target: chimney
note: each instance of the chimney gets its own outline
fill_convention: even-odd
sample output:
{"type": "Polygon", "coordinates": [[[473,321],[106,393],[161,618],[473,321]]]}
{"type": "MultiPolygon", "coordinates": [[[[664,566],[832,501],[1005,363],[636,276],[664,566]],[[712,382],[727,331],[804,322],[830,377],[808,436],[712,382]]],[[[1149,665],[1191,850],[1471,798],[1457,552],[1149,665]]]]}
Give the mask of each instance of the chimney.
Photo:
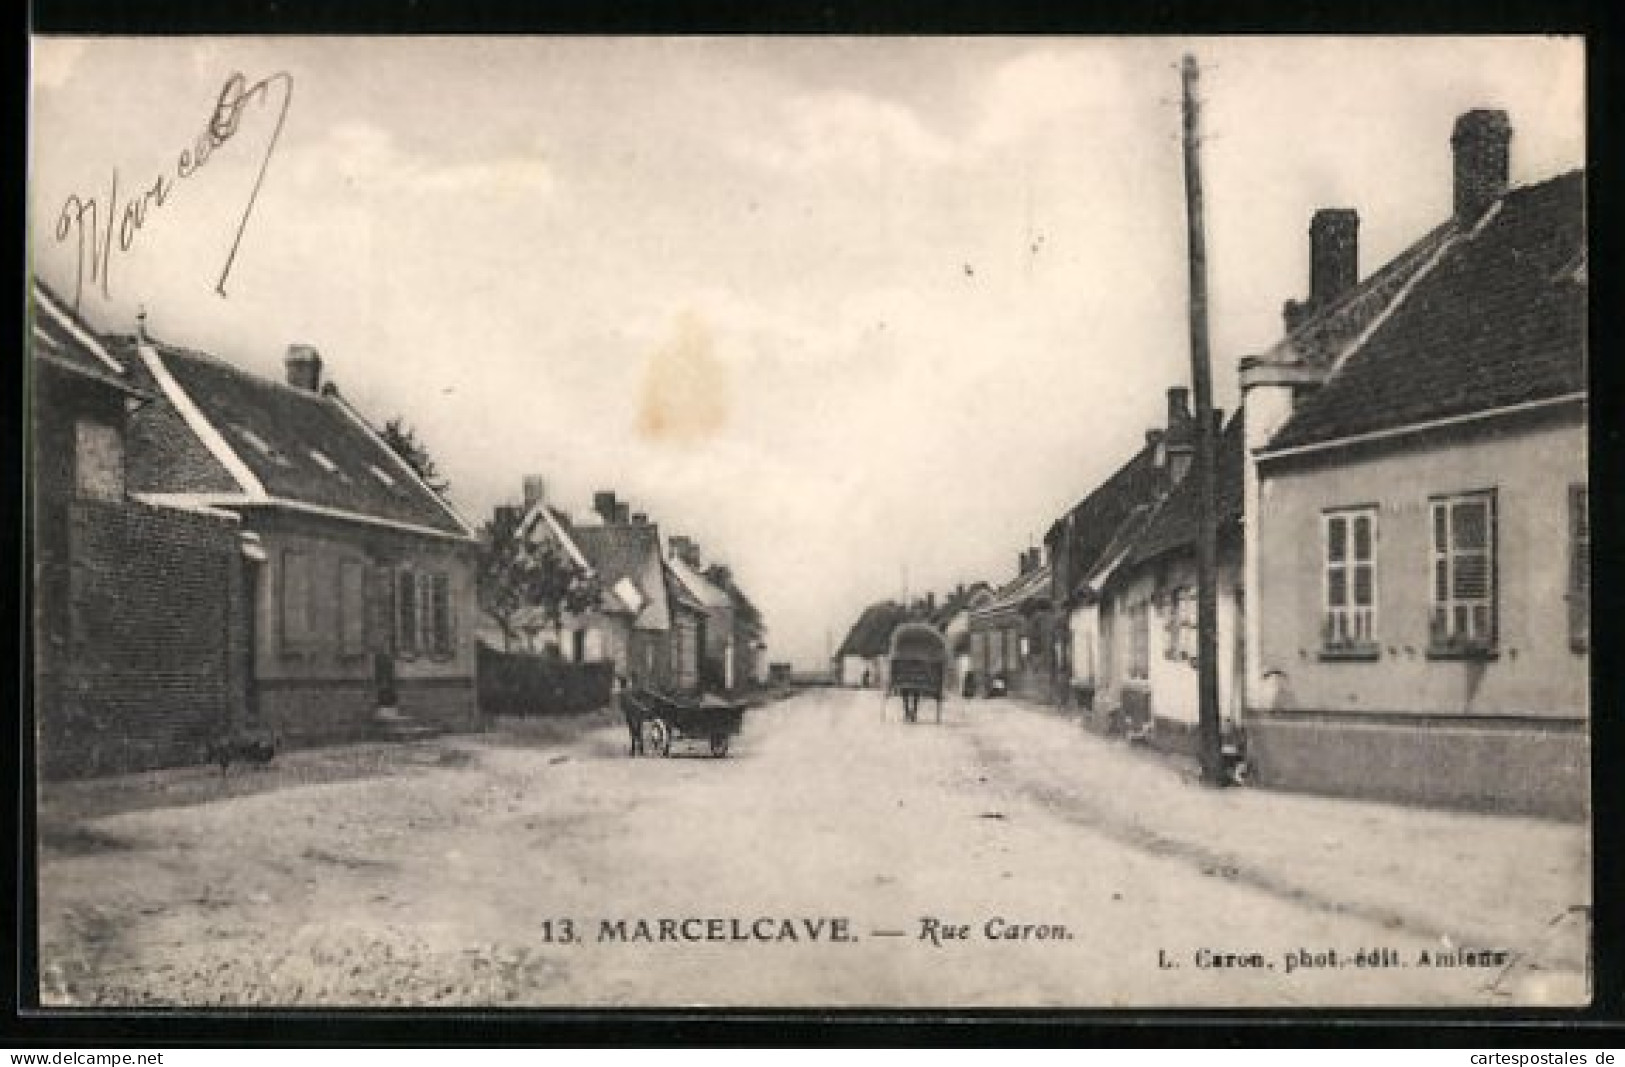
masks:
{"type": "Polygon", "coordinates": [[[1452,137],[1454,218],[1460,226],[1472,226],[1486,209],[1506,191],[1509,179],[1509,149],[1512,131],[1507,113],[1503,110],[1475,109],[1458,116],[1452,137]]]}
{"type": "Polygon", "coordinates": [[[1317,310],[1329,304],[1354,287],[1358,280],[1358,239],[1359,217],[1355,210],[1347,208],[1323,208],[1314,213],[1310,226],[1310,290],[1308,304],[1309,310],[1317,310]]]}
{"type": "Polygon", "coordinates": [[[631,513],[630,519],[633,526],[646,526],[648,523],[648,517],[646,513],[641,512],[631,513]]]}
{"type": "Polygon", "coordinates": [[[617,505],[616,494],[612,491],[596,491],[593,500],[593,510],[606,524],[613,523],[615,510],[617,505]]]}
{"type": "Polygon", "coordinates": [[[523,496],[524,504],[527,509],[540,504],[545,504],[547,499],[545,479],[539,475],[528,475],[523,478],[523,496]]]}
{"type": "Polygon", "coordinates": [[[728,566],[720,564],[714,564],[707,570],[707,576],[716,584],[721,587],[726,588],[731,585],[731,570],[728,566]]]}
{"type": "Polygon", "coordinates": [[[315,393],[320,392],[321,382],[322,361],[317,348],[303,344],[290,344],[287,349],[285,357],[286,377],[287,384],[293,387],[315,393]]]}
{"type": "Polygon", "coordinates": [[[1293,332],[1309,317],[1310,307],[1307,303],[1292,299],[1288,299],[1283,303],[1282,314],[1285,331],[1289,334],[1293,332]]]}
{"type": "Polygon", "coordinates": [[[618,501],[614,505],[612,522],[616,525],[628,525],[630,521],[630,513],[629,504],[618,501]]]}
{"type": "Polygon", "coordinates": [[[512,529],[517,527],[521,519],[520,509],[512,505],[498,505],[493,512],[493,526],[499,529],[512,529]]]}
{"type": "Polygon", "coordinates": [[[927,592],[925,599],[925,605],[928,613],[934,613],[936,609],[936,598],[934,592],[927,592]]]}
{"type": "Polygon", "coordinates": [[[1176,427],[1191,420],[1191,412],[1189,406],[1189,390],[1181,385],[1167,389],[1167,430],[1171,434],[1176,427]]]}
{"type": "Polygon", "coordinates": [[[668,538],[669,556],[676,559],[684,559],[686,547],[691,543],[688,537],[680,535],[673,535],[668,538]]]}

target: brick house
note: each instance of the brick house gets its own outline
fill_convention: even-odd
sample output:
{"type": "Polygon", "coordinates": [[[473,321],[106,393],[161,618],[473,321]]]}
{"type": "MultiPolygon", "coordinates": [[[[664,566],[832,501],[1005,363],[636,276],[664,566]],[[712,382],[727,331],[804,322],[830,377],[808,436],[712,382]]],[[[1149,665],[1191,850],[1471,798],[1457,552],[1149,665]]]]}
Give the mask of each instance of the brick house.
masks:
{"type": "Polygon", "coordinates": [[[1508,191],[1510,126],[1503,112],[1474,110],[1460,117],[1452,139],[1455,214],[1364,282],[1357,282],[1357,219],[1348,211],[1318,213],[1312,231],[1311,295],[1307,304],[1288,304],[1288,333],[1273,349],[1242,364],[1249,453],[1246,477],[1248,604],[1246,674],[1248,747],[1263,783],[1326,792],[1569,815],[1585,812],[1588,780],[1589,659],[1585,188],[1582,171],[1508,191]]]}
{"type": "Polygon", "coordinates": [[[209,741],[230,729],[245,713],[247,615],[243,589],[258,549],[241,537],[236,515],[203,507],[160,507],[136,501],[129,494],[128,460],[131,412],[157,400],[90,330],[43,285],[33,283],[30,336],[32,471],[30,486],[34,608],[34,717],[39,769],[47,778],[128,771],[189,763],[200,759],[209,741]]]}
{"type": "Polygon", "coordinates": [[[1058,687],[1056,683],[1055,617],[1052,607],[1053,574],[1042,545],[1023,551],[1018,558],[1018,574],[969,614],[971,668],[976,678],[977,692],[984,696],[993,695],[1001,682],[1007,695],[1042,702],[1055,702],[1058,687]]]}
{"type": "Polygon", "coordinates": [[[700,656],[699,677],[701,685],[708,690],[723,692],[731,690],[737,681],[740,658],[738,652],[735,602],[729,591],[710,580],[702,563],[700,548],[690,537],[674,536],[670,538],[667,564],[680,589],[701,608],[699,644],[700,656]]]}
{"type": "Polygon", "coordinates": [[[394,452],[330,382],[322,382],[322,358],[309,346],[289,347],[285,382],[263,379],[219,358],[152,340],[143,334],[119,343],[121,359],[156,399],[136,412],[130,424],[129,491],[145,503],[229,513],[257,542],[263,563],[247,574],[247,718],[277,729],[291,743],[310,743],[366,737],[383,709],[453,729],[475,724],[475,537],[465,521],[394,452]]]}

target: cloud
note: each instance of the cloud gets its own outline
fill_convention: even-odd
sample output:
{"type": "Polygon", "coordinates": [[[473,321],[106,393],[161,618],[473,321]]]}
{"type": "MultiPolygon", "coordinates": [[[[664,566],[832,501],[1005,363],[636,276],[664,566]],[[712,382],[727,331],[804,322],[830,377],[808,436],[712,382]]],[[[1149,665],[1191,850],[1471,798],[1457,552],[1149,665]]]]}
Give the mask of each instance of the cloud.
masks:
{"type": "Polygon", "coordinates": [[[555,173],[542,157],[539,145],[527,153],[462,162],[439,163],[403,149],[390,132],[369,123],[347,122],[334,126],[323,138],[294,152],[289,167],[297,183],[329,189],[336,184],[367,191],[407,194],[486,196],[513,195],[549,198],[559,191],[555,173]]]}
{"type": "Polygon", "coordinates": [[[72,78],[86,50],[86,41],[79,39],[36,37],[33,41],[31,57],[33,81],[36,89],[58,90],[72,78]]]}
{"type": "Polygon", "coordinates": [[[853,89],[807,91],[789,99],[776,111],[774,131],[751,141],[735,141],[735,154],[775,170],[796,172],[834,167],[876,172],[897,164],[931,167],[950,163],[956,154],[952,143],[928,128],[912,110],[901,104],[853,89]]]}

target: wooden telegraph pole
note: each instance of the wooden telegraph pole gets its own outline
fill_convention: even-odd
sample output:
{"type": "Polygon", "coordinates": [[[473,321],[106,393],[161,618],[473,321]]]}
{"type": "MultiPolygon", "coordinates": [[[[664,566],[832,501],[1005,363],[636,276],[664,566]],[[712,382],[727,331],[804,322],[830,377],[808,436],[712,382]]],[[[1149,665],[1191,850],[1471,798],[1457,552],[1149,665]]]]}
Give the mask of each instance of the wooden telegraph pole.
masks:
{"type": "Polygon", "coordinates": [[[1188,223],[1190,347],[1196,425],[1194,467],[1198,496],[1198,639],[1199,751],[1203,782],[1212,786],[1226,783],[1222,757],[1219,714],[1216,581],[1216,453],[1207,316],[1206,265],[1200,166],[1200,107],[1198,93],[1198,65],[1195,56],[1186,54],[1182,61],[1183,151],[1188,223]]]}

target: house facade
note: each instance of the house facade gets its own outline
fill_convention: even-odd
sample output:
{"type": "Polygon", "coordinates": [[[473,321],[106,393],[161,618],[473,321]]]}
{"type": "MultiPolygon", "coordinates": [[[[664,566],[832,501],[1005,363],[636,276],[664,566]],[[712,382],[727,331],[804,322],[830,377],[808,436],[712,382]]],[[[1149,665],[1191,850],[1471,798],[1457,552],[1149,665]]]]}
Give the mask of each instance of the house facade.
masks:
{"type": "Polygon", "coordinates": [[[733,690],[739,678],[740,658],[734,602],[728,591],[707,577],[699,545],[686,536],[670,537],[668,563],[681,587],[701,607],[700,682],[707,690],[721,692],[733,690]]]}
{"type": "Polygon", "coordinates": [[[1166,424],[1146,432],[1144,446],[1102,483],[1051,525],[1045,539],[1050,560],[1061,671],[1056,698],[1077,708],[1085,724],[1109,733],[1123,728],[1124,681],[1145,679],[1137,659],[1128,659],[1139,648],[1128,640],[1123,605],[1108,603],[1105,595],[1109,579],[1126,557],[1155,508],[1188,471],[1193,453],[1192,424],[1187,391],[1181,387],[1168,390],[1166,424]]]}
{"type": "Polygon", "coordinates": [[[1246,719],[1249,755],[1265,785],[1564,816],[1585,812],[1589,774],[1589,606],[1584,179],[1580,172],[1507,191],[1510,126],[1501,112],[1477,111],[1461,116],[1453,140],[1455,215],[1366,282],[1353,285],[1354,239],[1311,235],[1318,273],[1344,281],[1290,311],[1288,336],[1270,352],[1242,363],[1249,449],[1246,492],[1249,602],[1246,719]]]}
{"type": "MultiPolygon", "coordinates": [[[[1114,726],[1159,748],[1195,757],[1197,753],[1199,641],[1197,595],[1198,482],[1182,476],[1165,497],[1128,524],[1127,535],[1091,585],[1109,653],[1105,687],[1098,694],[1114,726]]],[[[1245,441],[1243,420],[1238,414],[1215,436],[1217,547],[1215,574],[1220,730],[1235,733],[1241,721],[1241,638],[1243,611],[1242,474],[1245,441]]]]}
{"type": "Polygon", "coordinates": [[[256,566],[246,576],[247,721],[274,729],[293,744],[360,738],[372,733],[380,708],[450,728],[468,728],[477,722],[475,683],[475,539],[469,527],[322,377],[322,358],[306,345],[288,349],[285,383],[263,379],[212,356],[153,341],[143,334],[120,343],[121,358],[156,399],[131,416],[128,472],[130,495],[148,504],[229,513],[255,541],[256,566]]]}
{"type": "Polygon", "coordinates": [[[86,324],[37,281],[32,288],[29,354],[32,461],[29,485],[33,570],[33,719],[38,769],[48,779],[188,764],[202,758],[209,742],[243,721],[247,706],[247,605],[244,592],[259,550],[232,513],[201,507],[163,507],[139,502],[129,495],[129,432],[132,412],[157,400],[86,324]]]}
{"type": "Polygon", "coordinates": [[[1019,555],[1017,576],[990,596],[985,604],[969,612],[970,658],[976,692],[984,697],[1001,693],[1039,702],[1052,703],[1063,686],[1059,680],[1063,670],[1052,608],[1052,573],[1042,546],[1025,550],[1019,555]]]}

